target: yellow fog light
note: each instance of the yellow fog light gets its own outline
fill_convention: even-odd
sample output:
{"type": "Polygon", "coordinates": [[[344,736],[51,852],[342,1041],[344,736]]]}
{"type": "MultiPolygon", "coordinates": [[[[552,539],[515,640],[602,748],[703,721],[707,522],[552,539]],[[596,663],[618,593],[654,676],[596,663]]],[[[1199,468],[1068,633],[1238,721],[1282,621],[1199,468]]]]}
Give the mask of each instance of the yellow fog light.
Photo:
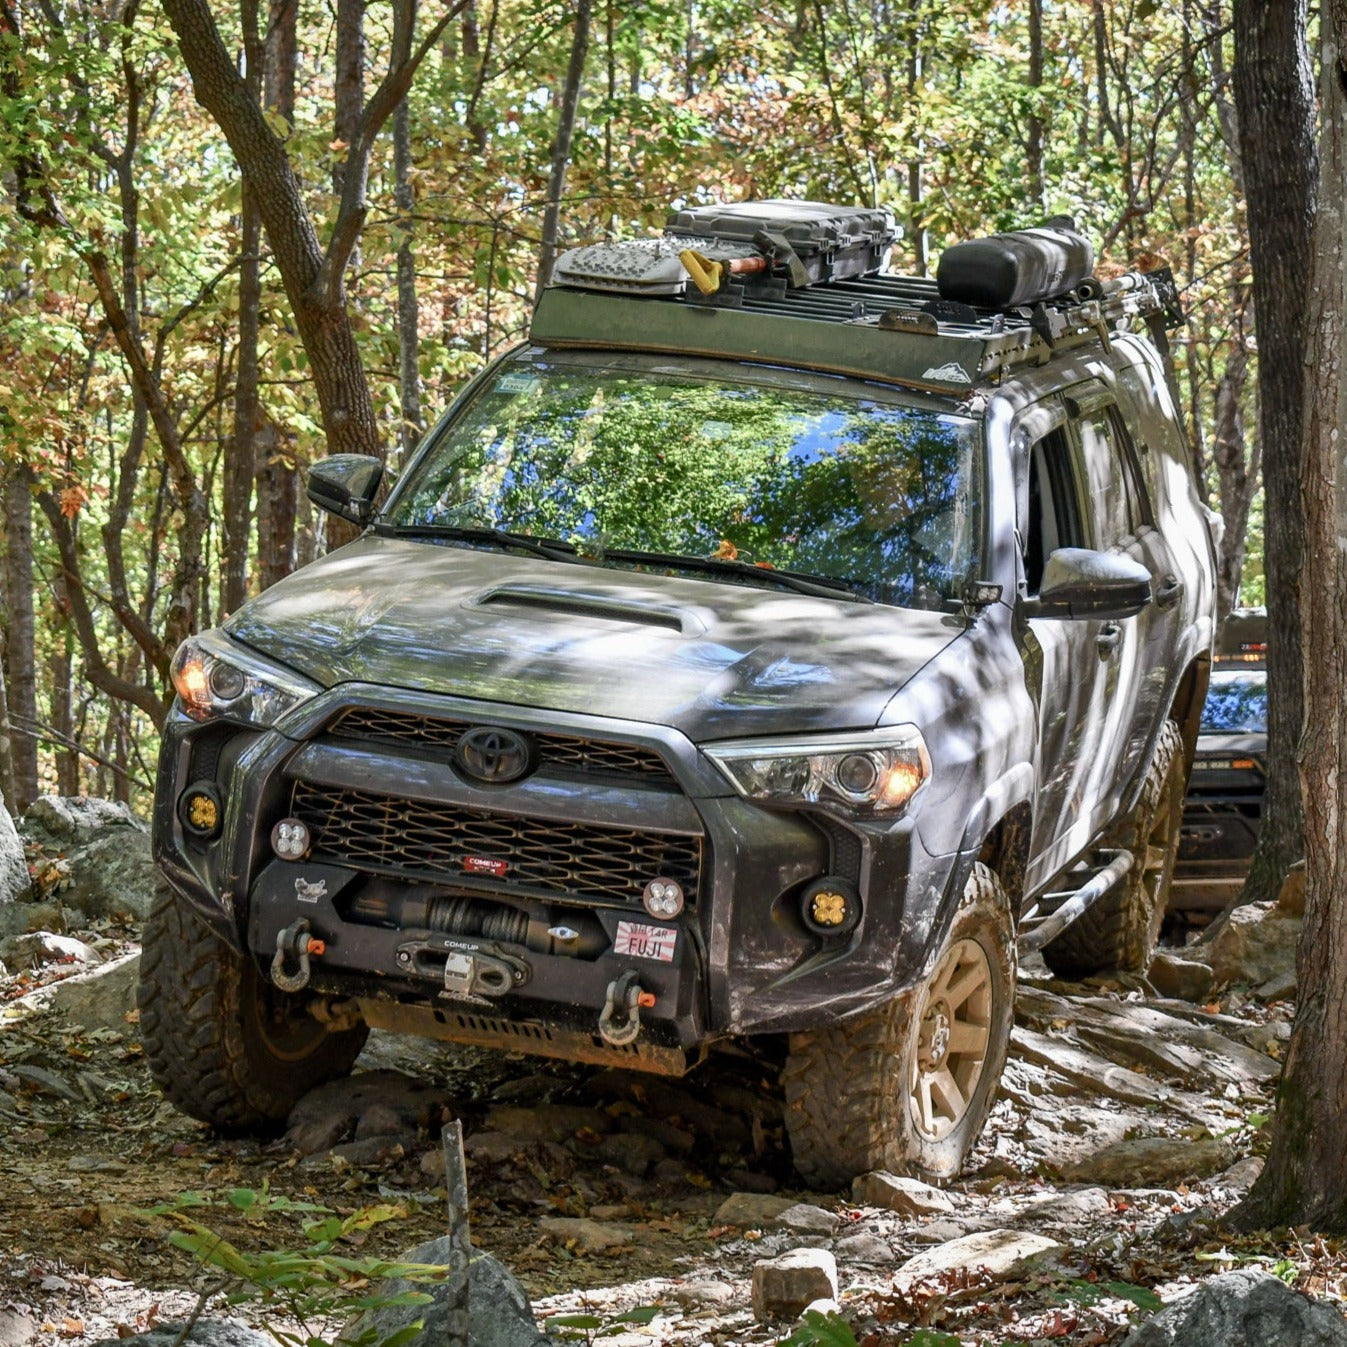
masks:
{"type": "Polygon", "coordinates": [[[849,934],[860,923],[861,905],[859,895],[854,885],[835,876],[827,876],[807,886],[801,897],[801,915],[805,925],[817,935],[834,936],[849,934]]]}
{"type": "Polygon", "coordinates": [[[189,787],[180,798],[178,812],[180,821],[187,832],[195,837],[204,839],[214,837],[219,833],[222,823],[222,803],[218,789],[213,782],[198,782],[189,787]]]}

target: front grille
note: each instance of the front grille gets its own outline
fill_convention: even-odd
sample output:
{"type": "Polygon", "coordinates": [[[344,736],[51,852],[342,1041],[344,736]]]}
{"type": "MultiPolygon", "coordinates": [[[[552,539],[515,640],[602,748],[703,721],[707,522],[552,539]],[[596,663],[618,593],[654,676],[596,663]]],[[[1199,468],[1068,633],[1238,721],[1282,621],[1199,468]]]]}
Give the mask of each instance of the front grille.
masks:
{"type": "Polygon", "coordinates": [[[508,868],[499,882],[504,887],[535,889],[582,899],[601,898],[638,904],[646,883],[657,876],[677,880],[691,903],[698,893],[703,849],[699,838],[580,823],[510,816],[441,803],[413,801],[355,790],[336,790],[298,781],[294,789],[291,812],[311,829],[314,859],[399,875],[454,881],[465,878],[464,860],[473,857],[505,862],[508,868]]]}
{"type": "MultiPolygon", "coordinates": [[[[644,747],[547,732],[530,735],[539,746],[541,764],[566,771],[615,777],[638,777],[652,783],[676,784],[665,761],[655,752],[644,747]]],[[[357,706],[343,711],[326,731],[333,736],[389,744],[407,744],[452,753],[461,734],[478,722],[357,706]]]]}

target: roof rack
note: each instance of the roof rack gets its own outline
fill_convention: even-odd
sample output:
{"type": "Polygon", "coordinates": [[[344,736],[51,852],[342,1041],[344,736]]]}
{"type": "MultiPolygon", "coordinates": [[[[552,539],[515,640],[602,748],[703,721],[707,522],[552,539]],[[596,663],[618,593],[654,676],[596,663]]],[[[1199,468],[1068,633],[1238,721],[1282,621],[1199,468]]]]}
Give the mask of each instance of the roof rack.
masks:
{"type": "Polygon", "coordinates": [[[900,276],[878,271],[894,235],[886,213],[802,202],[762,202],[684,212],[672,217],[664,238],[589,246],[564,253],[534,316],[531,339],[545,346],[676,351],[786,364],[895,382],[937,393],[967,393],[973,383],[996,382],[1012,369],[1046,362],[1056,351],[1096,341],[1110,347],[1112,333],[1141,318],[1163,351],[1166,331],[1185,321],[1169,269],[1099,280],[1086,274],[1094,259],[1085,240],[1060,224],[955,246],[946,255],[962,250],[957,287],[928,278],[900,276]],[[1048,285],[1061,281],[1063,247],[1073,248],[1068,292],[1035,296],[1012,307],[989,308],[946,297],[952,288],[967,293],[1025,293],[1025,268],[1036,268],[1048,285]],[[825,338],[816,324],[835,325],[825,338]]]}

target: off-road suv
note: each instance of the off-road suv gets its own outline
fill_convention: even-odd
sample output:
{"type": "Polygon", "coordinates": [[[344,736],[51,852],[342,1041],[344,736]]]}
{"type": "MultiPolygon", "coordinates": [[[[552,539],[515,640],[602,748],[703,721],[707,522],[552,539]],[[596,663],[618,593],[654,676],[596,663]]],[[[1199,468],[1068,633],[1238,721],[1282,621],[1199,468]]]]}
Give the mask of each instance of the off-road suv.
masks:
{"type": "Polygon", "coordinates": [[[381,506],[377,460],[343,457],[315,464],[308,489],[316,502],[365,527],[361,538],[278,585],[178,651],[158,784],[154,845],[163,888],[146,929],[140,1002],[146,1055],[167,1097],[224,1130],[274,1125],[308,1087],[350,1069],[370,1025],[464,1043],[681,1074],[723,1039],[780,1049],[793,1159],[807,1181],[831,1186],[875,1165],[951,1175],[985,1123],[1008,1047],[1018,943],[1037,945],[1061,972],[1145,966],[1162,912],[1212,643],[1213,552],[1159,350],[1173,295],[1163,275],[1095,280],[1088,245],[1062,225],[950,248],[936,281],[880,274],[893,237],[883,213],[777,201],[682,212],[661,240],[583,248],[562,258],[525,343],[483,371],[432,430],[381,506]]]}

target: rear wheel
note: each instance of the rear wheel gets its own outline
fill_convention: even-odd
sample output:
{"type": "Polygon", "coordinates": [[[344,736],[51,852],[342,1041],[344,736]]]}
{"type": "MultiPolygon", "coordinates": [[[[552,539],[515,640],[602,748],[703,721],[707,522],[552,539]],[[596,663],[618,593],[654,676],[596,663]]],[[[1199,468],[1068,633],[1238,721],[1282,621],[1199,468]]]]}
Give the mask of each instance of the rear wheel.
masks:
{"type": "Polygon", "coordinates": [[[348,1073],[368,1036],[366,1026],[331,1032],[309,1013],[307,997],[282,993],[265,980],[252,960],[235,952],[162,881],[144,929],[138,1001],[143,1048],[152,1073],[167,1099],[184,1112],[225,1132],[270,1131],[282,1124],[299,1098],[319,1083],[348,1073]]]}
{"type": "Polygon", "coordinates": [[[985,1125],[1005,1061],[1013,1014],[1015,958],[1010,917],[1005,896],[994,872],[978,863],[968,881],[949,935],[931,973],[919,986],[877,1009],[820,1030],[793,1035],[784,1075],[787,1126],[797,1170],[809,1184],[826,1191],[844,1187],[855,1175],[879,1168],[940,1179],[954,1176],[985,1125]]]}
{"type": "Polygon", "coordinates": [[[1061,978],[1079,978],[1111,970],[1144,972],[1150,963],[1163,919],[1180,839],[1185,780],[1181,730],[1173,720],[1165,721],[1135,809],[1104,845],[1130,850],[1134,865],[1111,891],[1098,900],[1041,951],[1050,970],[1061,978]]]}

